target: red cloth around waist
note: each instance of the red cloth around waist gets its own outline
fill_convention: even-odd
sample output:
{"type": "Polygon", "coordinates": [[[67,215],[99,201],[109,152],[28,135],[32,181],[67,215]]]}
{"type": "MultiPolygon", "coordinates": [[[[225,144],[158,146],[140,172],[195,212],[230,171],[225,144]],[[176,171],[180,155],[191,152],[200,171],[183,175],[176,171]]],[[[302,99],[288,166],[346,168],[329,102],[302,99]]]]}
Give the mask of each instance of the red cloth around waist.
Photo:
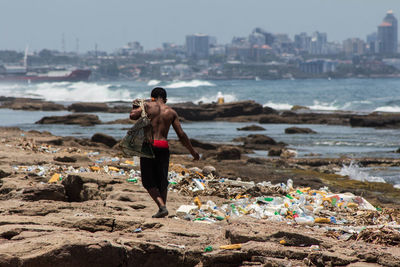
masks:
{"type": "Polygon", "coordinates": [[[161,148],[169,148],[168,141],[164,140],[154,140],[152,145],[154,146],[152,147],[161,148]]]}

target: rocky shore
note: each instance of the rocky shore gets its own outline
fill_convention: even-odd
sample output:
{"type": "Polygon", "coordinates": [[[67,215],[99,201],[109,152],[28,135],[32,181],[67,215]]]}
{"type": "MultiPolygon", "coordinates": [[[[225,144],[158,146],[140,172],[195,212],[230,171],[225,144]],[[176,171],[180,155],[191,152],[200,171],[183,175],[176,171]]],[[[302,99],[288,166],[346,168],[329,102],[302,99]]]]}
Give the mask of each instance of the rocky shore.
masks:
{"type": "MultiPolygon", "coordinates": [[[[157,219],[150,218],[156,208],[140,183],[140,178],[137,174],[138,166],[131,158],[124,158],[111,140],[101,136],[95,136],[91,139],[52,136],[49,132],[24,131],[14,128],[1,128],[0,136],[0,266],[400,266],[400,234],[396,226],[400,219],[400,213],[397,207],[400,202],[400,190],[388,184],[355,181],[335,174],[335,170],[351,159],[305,159],[280,157],[268,159],[246,157],[243,152],[259,145],[285,149],[285,145],[257,136],[250,137],[240,146],[223,146],[193,141],[196,147],[204,156],[202,160],[194,162],[185,154],[183,146],[171,139],[171,171],[179,176],[184,172],[199,173],[208,179],[231,181],[230,185],[255,183],[269,181],[273,184],[286,183],[289,178],[293,180],[293,187],[303,190],[318,190],[326,185],[335,193],[350,192],[363,197],[379,209],[368,212],[355,208],[345,212],[348,223],[344,225],[329,223],[316,223],[312,226],[300,224],[289,218],[279,222],[247,216],[228,216],[214,223],[198,220],[187,221],[176,212],[181,206],[196,203],[195,194],[204,203],[211,200],[219,206],[239,197],[222,185],[214,187],[227,190],[229,197],[203,190],[201,194],[181,191],[183,180],[169,192],[168,208],[170,212],[169,218],[157,219]],[[342,230],[360,228],[361,232],[347,233],[342,230]],[[235,249],[227,249],[221,246],[233,244],[235,249]]],[[[400,166],[399,159],[359,159],[364,166],[400,166]]],[[[255,187],[245,194],[262,195],[255,187]]]]}
{"type": "MultiPolygon", "coordinates": [[[[306,107],[298,106],[293,106],[292,110],[279,111],[269,107],[265,107],[253,101],[240,101],[231,103],[219,104],[195,104],[191,102],[175,104],[171,104],[183,121],[211,121],[215,120],[220,121],[243,122],[258,122],[262,124],[278,123],[293,124],[317,124],[340,125],[355,127],[394,128],[400,128],[400,113],[387,113],[375,112],[367,114],[358,114],[353,112],[345,111],[326,112],[311,110],[306,107]]],[[[104,123],[96,117],[81,113],[99,112],[116,113],[129,113],[131,108],[130,102],[87,103],[84,102],[76,103],[66,106],[52,102],[39,99],[7,97],[0,97],[0,108],[5,108],[17,110],[48,111],[59,111],[66,110],[76,113],[73,115],[46,117],[36,123],[47,123],[78,124],[86,126],[104,123]]],[[[106,122],[109,123],[130,123],[130,120],[119,120],[114,122],[106,122]]]]}

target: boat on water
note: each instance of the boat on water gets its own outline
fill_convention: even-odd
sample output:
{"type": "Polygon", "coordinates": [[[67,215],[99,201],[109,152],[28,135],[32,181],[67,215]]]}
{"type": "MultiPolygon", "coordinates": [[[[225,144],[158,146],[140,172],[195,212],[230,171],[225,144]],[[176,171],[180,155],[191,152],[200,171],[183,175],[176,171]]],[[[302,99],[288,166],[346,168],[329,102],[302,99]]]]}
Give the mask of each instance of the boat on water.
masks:
{"type": "Polygon", "coordinates": [[[30,70],[23,66],[6,66],[2,65],[4,66],[0,66],[0,82],[24,82],[28,83],[45,82],[70,82],[87,81],[91,74],[90,70],[81,69],[67,70],[54,69],[44,70],[30,70]]]}
{"type": "Polygon", "coordinates": [[[87,81],[91,74],[91,70],[81,69],[68,69],[64,67],[36,66],[28,66],[27,62],[28,56],[28,46],[25,51],[25,57],[24,55],[23,65],[0,65],[0,82],[24,82],[28,83],[45,82],[70,82],[87,81]]]}

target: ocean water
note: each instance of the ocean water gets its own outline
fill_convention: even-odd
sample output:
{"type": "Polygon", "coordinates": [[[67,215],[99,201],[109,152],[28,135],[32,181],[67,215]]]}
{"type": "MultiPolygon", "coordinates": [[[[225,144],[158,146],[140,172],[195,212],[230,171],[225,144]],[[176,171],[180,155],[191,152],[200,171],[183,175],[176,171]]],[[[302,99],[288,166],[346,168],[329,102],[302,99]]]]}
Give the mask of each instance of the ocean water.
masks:
{"type": "MultiPolygon", "coordinates": [[[[126,81],[122,82],[97,82],[22,84],[0,84],[0,96],[33,97],[67,104],[79,101],[94,102],[119,101],[130,101],[136,98],[148,98],[152,87],[161,86],[167,89],[169,104],[190,101],[196,103],[200,102],[209,103],[216,101],[219,96],[223,96],[226,102],[245,100],[253,100],[263,105],[282,110],[290,109],[294,105],[306,106],[312,109],[327,112],[342,110],[361,112],[381,111],[386,112],[400,112],[400,79],[353,79],[314,80],[245,81],[208,81],[200,80],[167,82],[154,80],[143,82],[126,81]]],[[[309,157],[313,154],[319,157],[379,157],[400,158],[400,154],[393,152],[400,147],[399,129],[392,129],[355,128],[330,125],[304,125],[300,127],[309,127],[318,133],[313,135],[285,135],[283,129],[295,125],[275,124],[260,125],[267,129],[261,132],[249,132],[237,131],[237,128],[251,124],[249,123],[205,122],[183,123],[184,129],[190,137],[206,142],[231,143],[234,138],[254,133],[266,134],[278,141],[283,141],[298,152],[298,157],[309,157]]],[[[71,125],[38,125],[33,123],[44,116],[65,115],[68,111],[54,112],[31,112],[0,109],[0,126],[15,126],[27,130],[33,129],[49,131],[55,135],[85,137],[89,137],[98,131],[120,138],[126,133],[126,129],[130,125],[99,125],[92,127],[83,127],[71,125]]],[[[400,183],[400,176],[397,169],[363,169],[355,164],[343,167],[342,172],[372,180],[380,177],[386,181],[393,183],[400,183]]],[[[97,113],[102,121],[109,121],[128,117],[128,114],[117,114],[97,113]]],[[[266,156],[265,151],[256,151],[257,156],[266,156]]],[[[170,138],[176,138],[175,132],[171,131],[170,138]]]]}

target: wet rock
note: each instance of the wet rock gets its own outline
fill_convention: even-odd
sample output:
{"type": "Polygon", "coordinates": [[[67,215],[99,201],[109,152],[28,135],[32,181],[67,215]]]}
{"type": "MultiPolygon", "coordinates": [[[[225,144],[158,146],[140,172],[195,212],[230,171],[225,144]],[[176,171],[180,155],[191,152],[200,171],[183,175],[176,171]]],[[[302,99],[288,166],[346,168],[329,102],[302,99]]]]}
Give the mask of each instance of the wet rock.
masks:
{"type": "Polygon", "coordinates": [[[81,177],[77,175],[68,175],[67,178],[66,178],[62,180],[62,184],[65,188],[66,195],[69,202],[78,202],[82,200],[81,196],[81,192],[83,188],[83,182],[81,177]]]}
{"type": "Polygon", "coordinates": [[[77,103],[74,103],[67,107],[68,111],[77,112],[107,112],[108,110],[108,105],[105,103],[90,103],[81,102],[77,103]]]}
{"type": "Polygon", "coordinates": [[[217,152],[216,156],[217,160],[237,160],[241,158],[241,153],[239,149],[235,147],[227,146],[221,146],[217,151],[217,152]]]}
{"type": "Polygon", "coordinates": [[[252,157],[248,159],[247,162],[248,163],[260,165],[262,165],[266,163],[266,160],[261,158],[253,157],[252,157]]]}
{"type": "Polygon", "coordinates": [[[61,138],[57,138],[59,139],[54,139],[46,141],[47,144],[52,145],[60,146],[63,145],[63,139],[61,138]]]}
{"type": "Polygon", "coordinates": [[[190,139],[192,146],[195,147],[200,148],[206,150],[213,150],[217,149],[217,145],[206,143],[201,142],[195,139],[190,139]]]}
{"type": "Polygon", "coordinates": [[[385,128],[399,128],[400,126],[400,115],[396,114],[396,115],[392,114],[382,115],[384,114],[371,113],[371,114],[363,116],[352,116],[350,119],[350,125],[353,127],[364,127],[385,128]]]}
{"type": "Polygon", "coordinates": [[[217,117],[217,113],[214,109],[210,108],[207,108],[196,105],[192,103],[182,103],[180,104],[176,104],[170,105],[177,113],[180,116],[178,117],[182,117],[186,120],[197,121],[202,121],[213,120],[217,117]]]}
{"type": "Polygon", "coordinates": [[[65,201],[66,199],[64,186],[57,184],[38,184],[37,186],[25,188],[22,191],[22,199],[28,201],[48,200],[61,201],[65,201]]]}
{"type": "Polygon", "coordinates": [[[91,137],[91,141],[94,142],[98,143],[102,143],[108,146],[109,147],[113,147],[116,143],[117,145],[117,140],[111,136],[101,133],[96,133],[91,137]]]}
{"type": "Polygon", "coordinates": [[[268,156],[276,156],[274,157],[278,156],[277,157],[281,156],[283,149],[278,147],[274,148],[270,148],[268,151],[268,156]]]}
{"type": "Polygon", "coordinates": [[[77,113],[79,114],[73,114],[62,116],[51,116],[45,117],[34,123],[39,124],[77,124],[83,126],[91,126],[102,123],[101,122],[97,115],[85,114],[81,114],[77,113]]]}
{"type": "Polygon", "coordinates": [[[56,111],[65,110],[65,107],[63,105],[52,102],[46,101],[39,99],[25,98],[1,97],[0,102],[3,102],[0,108],[7,108],[17,110],[31,110],[35,111],[39,110],[46,111],[56,111]]]}
{"type": "Polygon", "coordinates": [[[234,139],[234,141],[243,142],[245,148],[249,149],[268,150],[272,147],[282,147],[286,145],[287,144],[282,143],[278,143],[273,139],[272,138],[265,135],[257,134],[252,134],[245,137],[234,139]]]}
{"type": "Polygon", "coordinates": [[[280,155],[280,157],[285,158],[291,158],[296,157],[298,153],[297,152],[297,151],[290,149],[282,149],[282,151],[280,155]]]}
{"type": "Polygon", "coordinates": [[[253,101],[239,101],[241,102],[236,102],[220,104],[208,104],[196,105],[192,103],[184,103],[171,105],[172,108],[177,112],[179,116],[187,120],[197,121],[212,120],[216,118],[224,118],[240,116],[247,115],[257,115],[263,113],[263,107],[259,104],[253,101]]]}
{"type": "Polygon", "coordinates": [[[241,128],[237,128],[238,131],[261,131],[266,130],[266,129],[260,126],[256,125],[249,125],[251,126],[246,126],[241,128]]]}
{"type": "Polygon", "coordinates": [[[134,124],[134,121],[128,118],[126,119],[119,119],[112,121],[105,122],[104,124],[132,124],[130,125],[134,124]]]}
{"type": "Polygon", "coordinates": [[[266,106],[264,108],[263,106],[262,114],[278,114],[280,113],[276,110],[270,107],[266,106]]]}
{"type": "Polygon", "coordinates": [[[66,156],[62,156],[64,157],[55,157],[54,160],[59,162],[68,163],[73,163],[77,161],[78,160],[74,157],[66,156]]]}
{"type": "Polygon", "coordinates": [[[216,175],[217,173],[217,171],[215,167],[210,165],[206,165],[208,166],[204,166],[202,170],[202,174],[206,176],[210,174],[216,175]]]}
{"type": "Polygon", "coordinates": [[[316,132],[309,128],[292,127],[288,127],[290,128],[286,128],[285,131],[286,134],[315,134],[316,132]]]}
{"type": "Polygon", "coordinates": [[[259,104],[253,101],[238,101],[240,102],[235,102],[216,105],[214,104],[206,105],[204,106],[211,107],[209,106],[214,107],[217,112],[217,117],[233,117],[247,115],[257,115],[262,113],[263,111],[263,107],[259,104]]]}
{"type": "Polygon", "coordinates": [[[305,106],[298,105],[294,105],[293,107],[292,105],[291,111],[306,110],[310,110],[310,108],[305,106]]]}

